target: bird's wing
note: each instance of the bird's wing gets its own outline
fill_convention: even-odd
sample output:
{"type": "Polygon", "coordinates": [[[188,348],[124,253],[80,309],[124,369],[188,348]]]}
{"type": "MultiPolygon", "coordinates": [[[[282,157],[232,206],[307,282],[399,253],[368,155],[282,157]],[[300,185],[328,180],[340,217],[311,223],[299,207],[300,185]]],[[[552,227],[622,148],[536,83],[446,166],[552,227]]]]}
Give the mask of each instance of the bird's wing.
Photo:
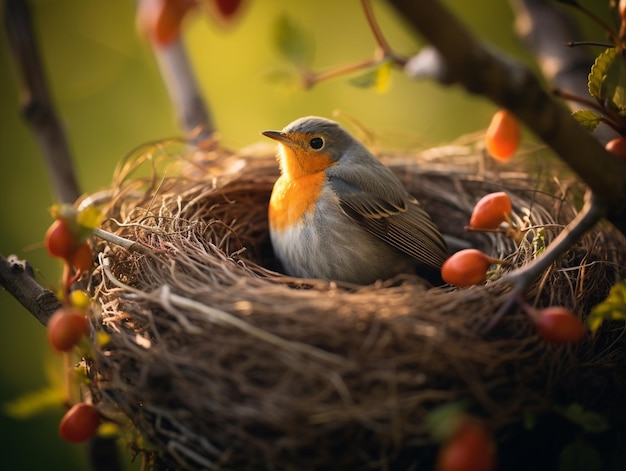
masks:
{"type": "MultiPolygon", "coordinates": [[[[339,198],[340,204],[344,212],[370,232],[376,236],[422,263],[439,269],[447,256],[447,247],[438,229],[428,214],[413,197],[411,197],[394,175],[385,167],[390,174],[377,172],[374,185],[369,184],[366,190],[357,173],[352,172],[349,177],[334,175],[332,171],[329,177],[329,183],[339,198]]],[[[371,183],[372,178],[366,180],[371,183]]]]}

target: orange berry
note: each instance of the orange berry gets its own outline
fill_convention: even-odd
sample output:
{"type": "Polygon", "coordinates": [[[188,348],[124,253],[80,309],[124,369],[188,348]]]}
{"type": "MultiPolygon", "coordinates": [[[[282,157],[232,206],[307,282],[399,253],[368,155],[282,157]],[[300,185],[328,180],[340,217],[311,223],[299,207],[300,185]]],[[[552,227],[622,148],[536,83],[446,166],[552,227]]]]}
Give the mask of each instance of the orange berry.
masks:
{"type": "Polygon", "coordinates": [[[469,224],[472,228],[483,229],[497,229],[501,223],[505,221],[507,216],[511,215],[512,205],[509,196],[504,192],[495,192],[483,196],[476,204],[472,213],[469,224]]]}
{"type": "Polygon", "coordinates": [[[480,283],[486,279],[486,274],[489,266],[497,260],[476,249],[465,249],[455,253],[446,260],[442,266],[441,273],[443,280],[447,283],[463,287],[465,287],[480,283]]]}
{"type": "Polygon", "coordinates": [[[610,152],[615,154],[622,158],[626,158],[626,137],[619,137],[614,139],[613,139],[605,144],[605,149],[610,152]]]}
{"type": "Polygon", "coordinates": [[[86,403],[77,403],[66,412],[59,425],[59,434],[65,440],[72,443],[77,443],[85,441],[94,437],[101,422],[101,417],[95,407],[86,403]]]}
{"type": "Polygon", "coordinates": [[[72,232],[67,221],[63,219],[56,219],[48,229],[45,235],[45,246],[49,254],[55,257],[66,259],[66,260],[70,258],[75,249],[77,241],[75,236],[72,232]]]}
{"type": "Polygon", "coordinates": [[[586,335],[586,329],[582,321],[570,311],[563,307],[550,307],[532,312],[531,317],[539,337],[548,342],[556,344],[565,344],[578,342],[586,335]]]}
{"type": "Polygon", "coordinates": [[[436,471],[493,471],[496,466],[496,450],[495,445],[491,436],[482,423],[476,420],[469,420],[465,419],[461,424],[456,432],[447,440],[439,451],[437,458],[436,467],[436,471]]]}
{"type": "Polygon", "coordinates": [[[91,248],[87,242],[82,242],[76,249],[72,255],[72,266],[80,272],[86,271],[90,269],[92,265],[93,261],[91,248]]]}
{"type": "Polygon", "coordinates": [[[518,148],[521,140],[521,132],[516,118],[506,110],[502,109],[495,113],[487,129],[485,138],[487,150],[490,155],[497,160],[504,161],[508,161],[518,148]]]}
{"type": "Polygon", "coordinates": [[[57,351],[67,351],[74,347],[79,342],[82,337],[88,333],[88,322],[85,314],[76,308],[66,307],[60,307],[50,318],[47,325],[47,335],[50,346],[57,351]]]}

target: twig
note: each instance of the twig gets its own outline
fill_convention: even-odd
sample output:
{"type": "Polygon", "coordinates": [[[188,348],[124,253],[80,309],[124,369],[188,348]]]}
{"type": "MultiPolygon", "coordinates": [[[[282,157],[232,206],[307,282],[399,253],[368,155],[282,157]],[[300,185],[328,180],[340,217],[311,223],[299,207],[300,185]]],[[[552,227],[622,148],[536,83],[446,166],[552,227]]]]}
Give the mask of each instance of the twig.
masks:
{"type": "Polygon", "coordinates": [[[590,68],[593,63],[593,58],[585,48],[569,48],[564,46],[567,42],[581,37],[581,33],[561,10],[554,8],[554,4],[540,0],[509,0],[515,13],[516,19],[516,30],[528,48],[533,52],[544,75],[554,87],[573,95],[582,96],[588,96],[587,83],[587,77],[590,68]]]}
{"type": "Polygon", "coordinates": [[[502,281],[524,288],[528,286],[542,273],[550,267],[558,258],[575,244],[586,232],[594,227],[606,214],[606,204],[590,195],[583,208],[578,214],[551,243],[545,251],[540,256],[530,263],[502,277],[502,281]]]}
{"type": "Polygon", "coordinates": [[[372,7],[371,0],[361,0],[361,5],[364,11],[365,16],[377,46],[372,58],[367,59],[348,64],[335,67],[322,72],[316,72],[305,69],[299,71],[305,88],[310,88],[321,82],[357,71],[376,67],[388,61],[401,67],[405,66],[407,59],[395,53],[388,43],[377,21],[372,7]]]}
{"type": "Polygon", "coordinates": [[[626,163],[608,152],[570,116],[570,111],[544,90],[540,82],[526,67],[509,57],[490,51],[475,39],[460,21],[456,18],[437,0],[426,2],[416,2],[408,0],[390,0],[391,4],[404,16],[406,20],[436,48],[445,62],[449,82],[463,85],[468,91],[485,96],[499,106],[509,109],[540,138],[587,183],[597,198],[607,205],[607,217],[622,233],[626,234],[626,163]]]}
{"type": "Polygon", "coordinates": [[[568,41],[564,43],[564,45],[569,47],[586,46],[595,46],[605,48],[609,48],[614,47],[614,44],[604,42],[592,41],[568,41]]]}
{"type": "Polygon", "coordinates": [[[4,25],[17,71],[22,104],[22,114],[34,133],[40,145],[52,182],[57,199],[63,203],[73,203],[81,193],[76,177],[66,136],[59,119],[53,108],[47,87],[32,26],[28,2],[24,0],[7,0],[5,4],[4,25]]]}
{"type": "MultiPolygon", "coordinates": [[[[593,61],[593,57],[586,48],[574,48],[565,46],[576,44],[598,44],[590,42],[572,42],[573,39],[579,38],[583,35],[575,26],[567,15],[559,9],[553,3],[542,0],[509,0],[516,15],[516,28],[523,41],[536,57],[543,74],[553,87],[559,90],[565,99],[570,99],[568,103],[571,109],[575,110],[589,106],[580,99],[589,96],[587,85],[589,71],[593,61]],[[581,97],[577,100],[571,100],[572,97],[581,97]]],[[[604,142],[616,137],[616,133],[604,126],[598,126],[593,134],[596,138],[604,142]]]]}
{"type": "Polygon", "coordinates": [[[556,89],[554,91],[554,95],[562,98],[573,104],[580,104],[585,105],[586,108],[594,110],[600,114],[600,121],[615,131],[607,135],[605,140],[616,137],[626,131],[626,130],[618,124],[624,119],[616,112],[608,108],[603,108],[597,101],[570,94],[564,91],[556,89]]]}
{"type": "Polygon", "coordinates": [[[35,279],[32,270],[28,262],[20,260],[14,255],[11,255],[7,258],[0,254],[0,285],[4,287],[9,293],[45,326],[51,316],[61,305],[55,294],[39,285],[35,279]]]}
{"type": "Polygon", "coordinates": [[[395,63],[401,66],[405,65],[406,59],[398,56],[394,52],[387,41],[377,21],[372,7],[371,0],[361,0],[362,7],[367,20],[368,24],[376,42],[379,51],[379,55],[385,58],[391,59],[395,63]]]}
{"type": "Polygon", "coordinates": [[[385,58],[377,54],[375,57],[352,63],[335,67],[321,72],[315,72],[308,70],[300,70],[304,87],[308,89],[316,85],[321,82],[334,78],[382,64],[385,58]]]}
{"type": "Polygon", "coordinates": [[[140,253],[154,259],[155,255],[149,248],[140,243],[122,237],[112,233],[104,230],[100,228],[93,228],[93,235],[101,239],[121,247],[128,250],[140,253]]]}
{"type": "Polygon", "coordinates": [[[562,231],[539,257],[526,265],[503,276],[500,281],[511,284],[513,288],[507,299],[491,318],[482,330],[484,334],[488,333],[513,306],[519,303],[528,287],[543,273],[564,253],[568,250],[589,230],[605,216],[606,205],[590,197],[581,211],[562,231]]]}
{"type": "Polygon", "coordinates": [[[558,0],[562,3],[573,7],[578,9],[587,16],[591,19],[605,31],[616,45],[619,41],[618,35],[613,28],[600,17],[594,13],[594,12],[582,5],[578,1],[572,0],[558,0]]]}
{"type": "Polygon", "coordinates": [[[154,45],[153,50],[165,84],[182,129],[190,136],[190,140],[195,144],[201,146],[205,143],[211,142],[215,129],[211,115],[200,90],[182,41],[179,37],[170,44],[164,46],[154,45]]]}

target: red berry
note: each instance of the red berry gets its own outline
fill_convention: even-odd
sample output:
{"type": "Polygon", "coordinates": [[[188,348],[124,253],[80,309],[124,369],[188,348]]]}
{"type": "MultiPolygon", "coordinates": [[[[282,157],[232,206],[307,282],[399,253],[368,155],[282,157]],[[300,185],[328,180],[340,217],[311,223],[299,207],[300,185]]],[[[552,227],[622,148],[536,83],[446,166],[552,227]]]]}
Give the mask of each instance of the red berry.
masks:
{"type": "Polygon", "coordinates": [[[221,18],[228,19],[234,15],[242,4],[242,0],[214,0],[216,7],[217,12],[223,17],[221,18]]]}
{"type": "Polygon", "coordinates": [[[67,351],[74,347],[79,342],[82,337],[88,333],[88,322],[84,313],[77,309],[69,307],[61,307],[50,318],[47,325],[47,335],[50,346],[57,351],[67,351]]]}
{"type": "Polygon", "coordinates": [[[91,248],[87,242],[83,242],[77,247],[72,256],[72,266],[80,272],[86,271],[90,269],[92,265],[93,260],[92,255],[91,248]]]}
{"type": "Polygon", "coordinates": [[[472,213],[469,224],[472,228],[481,229],[495,229],[511,214],[512,206],[509,196],[504,192],[496,192],[485,195],[477,202],[472,213]]]}
{"type": "Polygon", "coordinates": [[[539,337],[548,342],[556,344],[563,344],[574,343],[582,339],[586,333],[586,329],[582,321],[570,311],[563,307],[550,307],[531,312],[531,318],[534,324],[539,337]]]}
{"type": "Polygon", "coordinates": [[[497,160],[504,161],[508,161],[518,148],[521,140],[521,132],[517,120],[512,114],[505,110],[499,110],[494,115],[487,129],[485,138],[487,150],[490,155],[497,160]]]}
{"type": "Polygon", "coordinates": [[[95,407],[86,403],[78,403],[66,412],[59,425],[59,434],[65,440],[72,443],[77,443],[82,442],[94,437],[101,422],[101,417],[95,407]]]}
{"type": "Polygon", "coordinates": [[[464,420],[451,438],[444,443],[438,454],[436,466],[436,471],[491,471],[495,469],[496,465],[496,449],[492,438],[482,423],[476,420],[464,420]]]}
{"type": "Polygon", "coordinates": [[[455,253],[444,262],[441,271],[442,278],[447,283],[463,287],[469,286],[480,283],[485,280],[487,271],[490,265],[497,261],[476,249],[465,249],[455,253]]]}
{"type": "Polygon", "coordinates": [[[49,254],[55,257],[66,259],[66,260],[70,258],[75,249],[77,241],[66,220],[62,219],[56,219],[48,229],[45,236],[45,246],[49,254]]]}
{"type": "Polygon", "coordinates": [[[606,143],[605,148],[608,151],[617,155],[622,158],[626,158],[626,137],[618,137],[606,143]]]}

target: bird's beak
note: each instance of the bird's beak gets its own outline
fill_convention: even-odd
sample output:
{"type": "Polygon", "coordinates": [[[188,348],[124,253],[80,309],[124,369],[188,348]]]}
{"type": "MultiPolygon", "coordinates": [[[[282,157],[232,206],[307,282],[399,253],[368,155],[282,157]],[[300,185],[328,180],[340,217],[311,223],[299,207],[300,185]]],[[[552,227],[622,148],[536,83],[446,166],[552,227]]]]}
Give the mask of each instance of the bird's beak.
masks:
{"type": "Polygon", "coordinates": [[[280,131],[266,130],[268,131],[262,131],[261,134],[267,137],[282,143],[288,144],[292,142],[288,135],[280,131]]]}

